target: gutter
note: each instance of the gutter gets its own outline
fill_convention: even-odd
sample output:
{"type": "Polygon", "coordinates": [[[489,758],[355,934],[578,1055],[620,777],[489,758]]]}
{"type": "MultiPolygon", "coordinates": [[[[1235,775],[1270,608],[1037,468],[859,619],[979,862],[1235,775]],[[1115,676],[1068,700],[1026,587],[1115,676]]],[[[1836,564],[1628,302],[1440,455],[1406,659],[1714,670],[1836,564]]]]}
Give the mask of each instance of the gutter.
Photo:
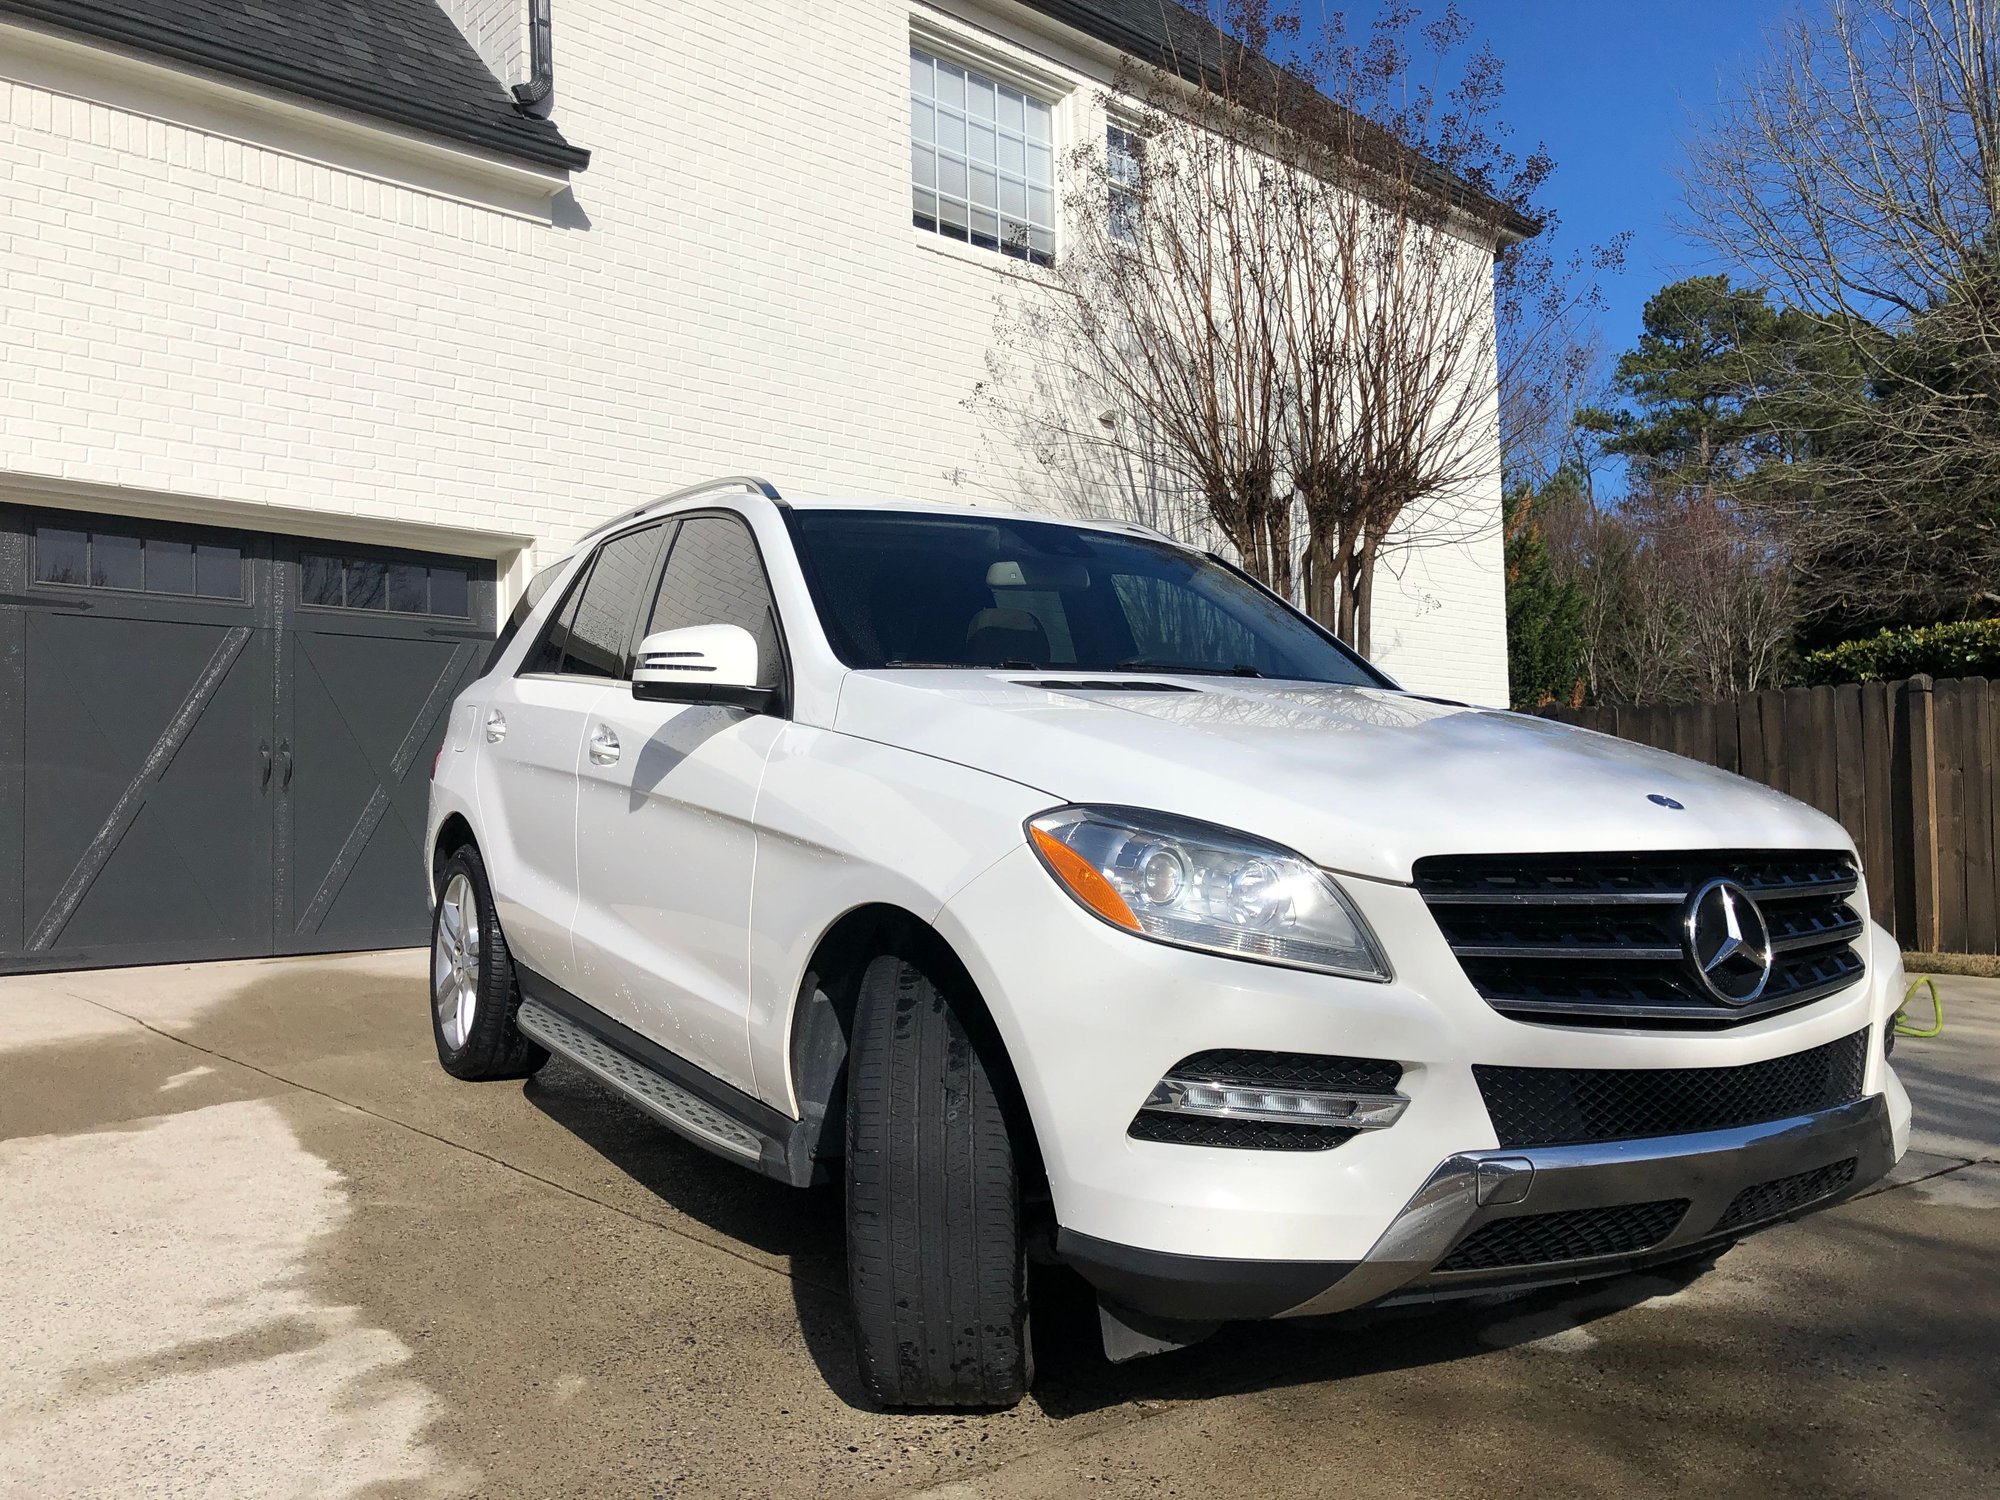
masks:
{"type": "Polygon", "coordinates": [[[529,0],[530,77],[526,83],[514,85],[511,92],[518,105],[524,110],[532,113],[546,105],[553,93],[553,57],[550,0],[529,0]]]}

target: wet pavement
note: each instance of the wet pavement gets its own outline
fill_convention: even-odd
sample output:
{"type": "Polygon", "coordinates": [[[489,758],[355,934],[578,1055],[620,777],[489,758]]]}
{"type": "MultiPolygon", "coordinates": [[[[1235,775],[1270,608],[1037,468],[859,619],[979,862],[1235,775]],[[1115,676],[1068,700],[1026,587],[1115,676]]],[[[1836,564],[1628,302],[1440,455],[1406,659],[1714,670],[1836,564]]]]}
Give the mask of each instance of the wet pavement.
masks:
{"type": "Polygon", "coordinates": [[[1097,1358],[1086,1307],[1051,1307],[1038,1320],[1039,1386],[1016,1412],[975,1416],[882,1414],[862,1397],[847,1339],[838,1197],[778,1187],[688,1147],[561,1062],[527,1084],[457,1084],[435,1067],[424,1004],[421,954],[395,953],[0,979],[0,1497],[573,1495],[1312,1496],[1996,1496],[2000,1477],[2000,981],[1945,979],[1946,1034],[1899,1044],[1897,1061],[1920,1111],[1914,1150],[1886,1188],[1745,1242],[1693,1283],[1642,1276],[1505,1303],[1229,1329],[1202,1347],[1114,1369],[1097,1358]]]}

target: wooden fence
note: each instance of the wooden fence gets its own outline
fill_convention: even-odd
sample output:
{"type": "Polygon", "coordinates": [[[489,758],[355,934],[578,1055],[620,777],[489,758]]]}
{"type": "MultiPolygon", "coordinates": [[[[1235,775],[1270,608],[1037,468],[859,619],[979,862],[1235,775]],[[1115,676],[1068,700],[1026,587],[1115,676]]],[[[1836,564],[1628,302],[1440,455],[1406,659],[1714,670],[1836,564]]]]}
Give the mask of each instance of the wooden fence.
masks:
{"type": "Polygon", "coordinates": [[[1691,757],[1769,785],[1835,816],[1854,838],[1864,861],[1874,917],[1892,930],[1907,950],[2000,953],[2000,898],[1995,897],[2000,848],[2000,685],[1981,678],[1937,680],[1921,675],[1905,681],[1767,691],[1724,702],[1670,706],[1544,710],[1548,716],[1691,757]]]}

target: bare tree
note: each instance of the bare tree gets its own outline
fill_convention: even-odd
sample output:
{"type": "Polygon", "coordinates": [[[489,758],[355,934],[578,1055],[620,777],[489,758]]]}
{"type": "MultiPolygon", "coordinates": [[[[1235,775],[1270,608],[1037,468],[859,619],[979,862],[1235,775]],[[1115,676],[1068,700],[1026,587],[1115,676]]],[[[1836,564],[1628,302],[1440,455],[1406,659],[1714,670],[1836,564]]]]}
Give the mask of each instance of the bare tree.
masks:
{"type": "Polygon", "coordinates": [[[1815,611],[1857,624],[1898,615],[1935,618],[1994,606],[1993,579],[2000,574],[2000,4],[1995,0],[1828,0],[1774,34],[1769,59],[1747,76],[1715,125],[1692,143],[1685,195],[1692,228],[1723,254],[1769,282],[1814,320],[1818,336],[1801,350],[1781,415],[1795,440],[1792,460],[1763,499],[1783,518],[1815,611]]]}
{"type": "Polygon", "coordinates": [[[1107,472],[1159,483],[1176,518],[1212,527],[1256,575],[1367,651],[1374,581],[1386,554],[1401,548],[1459,542],[1498,526],[1497,487],[1501,463],[1496,296],[1529,305],[1539,294],[1536,272],[1496,289],[1494,255],[1536,228],[1523,209],[1548,173],[1546,158],[1514,159],[1490,123],[1499,95],[1498,63],[1481,50],[1443,94],[1421,76],[1466,49],[1467,27],[1454,10],[1421,29],[1414,10],[1393,7],[1373,30],[1351,39],[1338,16],[1309,29],[1294,5],[1242,0],[1228,8],[1231,31],[1182,24],[1176,51],[1157,65],[1132,65],[1103,100],[1115,126],[1106,143],[1088,142],[1065,162],[1066,238],[1043,295],[1012,298],[1002,316],[994,372],[980,399],[1010,411],[1046,469],[1100,485],[1107,472]]]}

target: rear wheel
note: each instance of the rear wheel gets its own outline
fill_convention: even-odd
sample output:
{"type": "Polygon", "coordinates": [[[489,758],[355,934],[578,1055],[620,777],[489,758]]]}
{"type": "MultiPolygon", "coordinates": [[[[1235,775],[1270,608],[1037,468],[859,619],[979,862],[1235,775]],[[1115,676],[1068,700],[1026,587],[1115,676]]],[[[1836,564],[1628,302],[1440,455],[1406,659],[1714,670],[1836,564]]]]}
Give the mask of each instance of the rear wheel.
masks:
{"type": "Polygon", "coordinates": [[[530,1076],[547,1062],[549,1053],[521,1033],[513,1019],[520,1003],[511,957],[496,917],[482,862],[476,848],[467,845],[452,853],[440,875],[438,904],[434,913],[430,966],[433,1034],[441,1066],[454,1077],[477,1081],[530,1076]]]}
{"type": "Polygon", "coordinates": [[[977,1043],[930,963],[891,953],[872,960],[860,985],[849,1064],[845,1168],[849,1282],[862,1376],[875,1397],[888,1406],[1007,1407],[1018,1403],[1030,1383],[1026,1288],[1016,1156],[995,1083],[993,1045],[977,1043]]]}

